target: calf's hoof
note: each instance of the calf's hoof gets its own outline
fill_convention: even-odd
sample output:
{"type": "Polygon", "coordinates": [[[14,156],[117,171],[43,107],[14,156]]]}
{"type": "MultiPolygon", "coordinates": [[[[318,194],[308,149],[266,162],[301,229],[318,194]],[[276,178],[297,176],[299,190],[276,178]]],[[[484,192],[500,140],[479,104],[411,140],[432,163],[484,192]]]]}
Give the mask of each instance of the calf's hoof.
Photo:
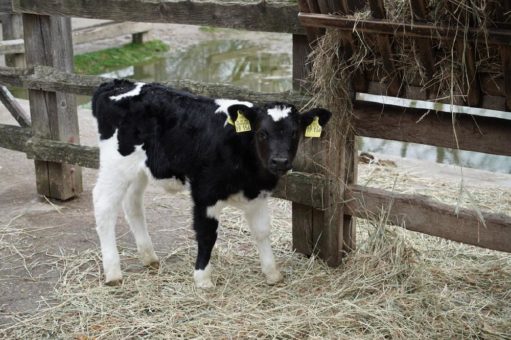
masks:
{"type": "Polygon", "coordinates": [[[266,275],[266,281],[268,285],[274,285],[278,283],[283,281],[284,278],[280,272],[281,271],[276,271],[266,275]]]}
{"type": "Polygon", "coordinates": [[[158,270],[160,267],[160,263],[157,259],[156,261],[153,261],[147,264],[145,264],[146,267],[152,270],[158,270]]]}
{"type": "Polygon", "coordinates": [[[210,289],[214,288],[214,285],[210,279],[206,280],[203,280],[199,282],[197,280],[195,283],[197,288],[207,290],[205,289],[210,289]]]}
{"type": "Polygon", "coordinates": [[[112,287],[116,286],[120,286],[122,283],[122,279],[117,279],[115,280],[106,281],[105,284],[106,285],[112,287]]]}

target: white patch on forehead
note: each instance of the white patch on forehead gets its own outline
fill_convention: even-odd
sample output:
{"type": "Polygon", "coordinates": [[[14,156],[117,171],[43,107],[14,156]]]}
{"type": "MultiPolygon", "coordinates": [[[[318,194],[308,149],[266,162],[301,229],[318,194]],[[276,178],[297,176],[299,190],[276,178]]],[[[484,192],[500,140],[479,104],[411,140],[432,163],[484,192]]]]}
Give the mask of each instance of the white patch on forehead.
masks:
{"type": "Polygon", "coordinates": [[[119,101],[125,98],[138,96],[139,95],[141,91],[143,86],[147,84],[144,83],[142,82],[138,82],[134,84],[137,86],[131,90],[130,91],[123,94],[118,95],[114,96],[110,96],[110,99],[114,101],[119,101]]]}
{"type": "Polygon", "coordinates": [[[290,113],[292,109],[291,107],[279,106],[275,107],[267,110],[268,115],[270,115],[275,122],[280,120],[283,119],[287,118],[290,113]]]}
{"type": "Polygon", "coordinates": [[[216,110],[215,114],[221,113],[225,114],[226,118],[226,120],[224,126],[228,125],[227,124],[228,112],[228,108],[233,105],[244,105],[248,107],[253,107],[253,103],[244,101],[241,101],[229,99],[215,99],[215,104],[219,106],[216,110]]]}

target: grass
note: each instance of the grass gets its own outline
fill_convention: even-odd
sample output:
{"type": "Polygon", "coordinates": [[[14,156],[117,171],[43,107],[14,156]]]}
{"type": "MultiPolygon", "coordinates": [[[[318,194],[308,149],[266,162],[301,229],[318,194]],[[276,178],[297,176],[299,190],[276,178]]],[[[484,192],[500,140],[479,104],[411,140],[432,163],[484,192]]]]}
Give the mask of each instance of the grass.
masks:
{"type": "Polygon", "coordinates": [[[132,43],[116,48],[111,48],[99,51],[75,56],[74,60],[75,64],[75,72],[79,74],[99,74],[113,70],[149,61],[157,58],[160,54],[169,50],[168,45],[158,40],[154,40],[143,44],[136,44],[132,43]]]}

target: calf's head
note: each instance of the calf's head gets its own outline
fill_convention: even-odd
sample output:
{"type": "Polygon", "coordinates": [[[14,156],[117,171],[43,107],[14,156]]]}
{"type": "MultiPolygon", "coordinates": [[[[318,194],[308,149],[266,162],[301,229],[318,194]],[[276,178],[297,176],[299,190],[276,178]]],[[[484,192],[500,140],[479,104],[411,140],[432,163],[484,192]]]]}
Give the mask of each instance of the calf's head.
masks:
{"type": "Polygon", "coordinates": [[[248,120],[250,124],[250,131],[243,131],[239,133],[252,133],[254,137],[254,144],[259,161],[262,167],[266,169],[272,174],[280,176],[284,174],[291,169],[293,161],[296,155],[298,145],[301,136],[304,136],[307,127],[316,121],[321,127],[325,126],[331,117],[331,113],[325,109],[317,108],[301,113],[292,105],[284,103],[270,103],[260,107],[256,106],[252,107],[248,107],[244,105],[232,105],[228,110],[229,117],[235,125],[238,120],[248,120]]]}

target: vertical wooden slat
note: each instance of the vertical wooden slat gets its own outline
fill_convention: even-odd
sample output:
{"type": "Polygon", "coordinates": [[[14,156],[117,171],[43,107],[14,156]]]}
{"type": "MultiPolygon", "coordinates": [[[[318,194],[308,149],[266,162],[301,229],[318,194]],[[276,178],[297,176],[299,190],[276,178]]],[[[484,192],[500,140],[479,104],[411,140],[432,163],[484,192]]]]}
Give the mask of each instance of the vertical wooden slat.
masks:
{"type": "MultiPolygon", "coordinates": [[[[19,14],[5,14],[1,16],[2,24],[2,30],[3,40],[23,39],[23,33],[22,16],[19,14]]],[[[13,67],[25,67],[25,58],[24,54],[18,53],[16,54],[10,54],[5,56],[5,60],[6,66],[13,67]]]]}
{"type": "Polygon", "coordinates": [[[501,56],[504,78],[504,90],[506,98],[506,110],[511,112],[511,47],[505,46],[501,46],[501,56]]]}
{"type": "MultiPolygon", "coordinates": [[[[391,96],[399,96],[402,87],[400,82],[401,78],[395,68],[391,59],[392,53],[391,44],[390,40],[388,36],[381,35],[377,35],[376,38],[377,46],[382,58],[383,62],[383,66],[389,80],[387,90],[387,94],[391,96]]],[[[384,5],[383,0],[369,0],[370,7],[372,15],[375,19],[385,19],[386,17],[384,5]]]]}
{"type": "MultiPolygon", "coordinates": [[[[458,57],[464,67],[463,82],[465,86],[462,90],[464,95],[466,95],[464,102],[469,106],[478,107],[482,100],[479,79],[476,68],[475,59],[476,59],[475,52],[475,48],[473,43],[465,40],[465,39],[462,35],[457,37],[453,47],[454,47],[458,57]]],[[[457,20],[462,27],[468,27],[474,24],[468,17],[458,17],[457,20]]],[[[447,2],[446,5],[447,9],[452,13],[452,16],[456,17],[455,13],[459,12],[457,5],[451,2],[447,2]]]]}
{"type": "MultiPolygon", "coordinates": [[[[415,43],[417,48],[419,60],[424,68],[425,76],[428,81],[433,78],[434,72],[435,59],[435,55],[433,51],[432,41],[428,39],[416,38],[415,43]]],[[[426,20],[427,13],[427,9],[426,5],[425,0],[411,0],[411,5],[415,20],[422,21],[426,20]]],[[[424,89],[427,98],[431,98],[431,95],[436,96],[436,88],[432,88],[429,91],[424,89]]]]}
{"type": "MultiPolygon", "coordinates": [[[[321,34],[321,30],[317,28],[306,27],[305,30],[306,30],[307,38],[310,44],[313,44],[320,35],[321,34]]],[[[307,13],[311,13],[311,8],[310,10],[309,4],[307,0],[299,0],[298,2],[299,10],[300,12],[307,13]]]]}
{"type": "MultiPolygon", "coordinates": [[[[344,213],[344,206],[342,198],[344,193],[345,183],[353,181],[355,176],[354,165],[354,143],[347,143],[343,136],[332,132],[336,130],[336,126],[327,127],[325,135],[320,139],[306,139],[302,141],[295,163],[295,168],[300,171],[315,173],[321,173],[332,178],[332,184],[329,188],[326,197],[325,210],[320,210],[295,203],[293,203],[293,246],[296,251],[309,255],[315,252],[331,266],[339,265],[343,254],[354,248],[354,220],[348,215],[344,213]]],[[[321,9],[322,13],[332,11],[331,3],[327,0],[320,0],[315,4],[309,1],[310,8],[321,9]]],[[[299,51],[298,44],[305,44],[297,39],[293,39],[294,49],[299,51]]],[[[292,58],[298,65],[302,60],[299,54],[292,58]]],[[[346,48],[350,49],[351,40],[346,39],[346,48]]],[[[299,72],[301,68],[295,65],[297,69],[296,76],[302,76],[299,72]]],[[[352,37],[349,31],[347,36],[352,37]]]]}
{"type": "MultiPolygon", "coordinates": [[[[69,18],[42,16],[23,14],[24,36],[25,44],[26,62],[29,67],[37,64],[52,66],[59,70],[69,72],[73,72],[73,56],[71,32],[71,23],[69,18]]],[[[29,98],[32,123],[32,130],[34,137],[41,137],[79,144],[79,136],[76,101],[74,95],[57,92],[50,92],[35,90],[29,90],[29,98]]],[[[82,191],[82,183],[81,168],[77,166],[51,162],[35,161],[37,190],[41,194],[53,198],[64,200],[70,199],[82,191]]]]}

